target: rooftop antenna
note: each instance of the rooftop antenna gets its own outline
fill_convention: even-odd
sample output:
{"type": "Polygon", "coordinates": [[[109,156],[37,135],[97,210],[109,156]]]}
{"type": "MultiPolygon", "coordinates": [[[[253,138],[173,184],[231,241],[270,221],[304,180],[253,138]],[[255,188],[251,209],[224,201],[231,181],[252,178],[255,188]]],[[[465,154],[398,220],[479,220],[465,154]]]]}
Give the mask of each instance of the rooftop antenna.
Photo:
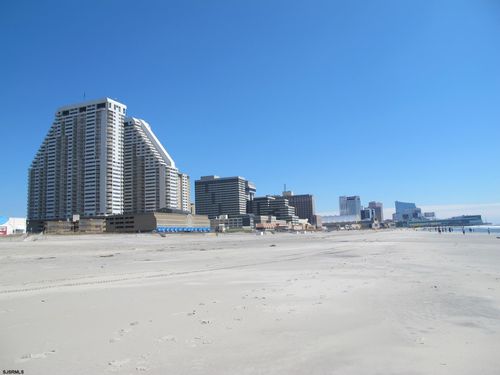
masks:
{"type": "Polygon", "coordinates": [[[286,182],[284,185],[284,192],[288,191],[286,189],[286,182]]]}
{"type": "Polygon", "coordinates": [[[84,90],[83,95],[83,100],[87,99],[86,98],[86,94],[84,90]]]}

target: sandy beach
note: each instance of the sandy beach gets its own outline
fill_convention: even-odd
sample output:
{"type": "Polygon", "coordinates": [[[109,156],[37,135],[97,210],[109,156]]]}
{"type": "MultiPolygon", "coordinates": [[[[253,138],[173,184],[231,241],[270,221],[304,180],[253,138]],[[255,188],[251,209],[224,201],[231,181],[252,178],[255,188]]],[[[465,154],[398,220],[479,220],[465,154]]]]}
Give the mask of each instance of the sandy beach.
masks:
{"type": "Polygon", "coordinates": [[[57,236],[0,241],[0,370],[24,370],[24,374],[307,374],[498,374],[500,370],[500,239],[484,234],[449,234],[396,230],[383,232],[361,231],[311,234],[284,234],[171,235],[164,238],[154,234],[57,236]]]}

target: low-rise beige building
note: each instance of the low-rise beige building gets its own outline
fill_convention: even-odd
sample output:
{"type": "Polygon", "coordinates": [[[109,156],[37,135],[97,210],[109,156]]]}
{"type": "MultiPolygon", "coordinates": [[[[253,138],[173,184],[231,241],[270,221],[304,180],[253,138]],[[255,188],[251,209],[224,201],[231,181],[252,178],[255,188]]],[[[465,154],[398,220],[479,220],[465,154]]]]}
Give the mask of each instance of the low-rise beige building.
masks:
{"type": "Polygon", "coordinates": [[[79,218],[75,221],[67,220],[57,220],[41,221],[36,223],[36,228],[40,232],[51,234],[92,233],[101,233],[108,232],[127,233],[150,232],[156,231],[161,232],[210,232],[210,222],[207,215],[193,215],[186,212],[177,211],[175,212],[153,212],[129,214],[114,215],[103,218],[79,218]]]}
{"type": "Polygon", "coordinates": [[[202,229],[209,232],[210,222],[206,215],[195,215],[183,213],[165,212],[151,212],[149,213],[142,213],[126,215],[115,215],[106,218],[106,227],[107,232],[148,232],[157,230],[161,232],[196,232],[202,229]]]}

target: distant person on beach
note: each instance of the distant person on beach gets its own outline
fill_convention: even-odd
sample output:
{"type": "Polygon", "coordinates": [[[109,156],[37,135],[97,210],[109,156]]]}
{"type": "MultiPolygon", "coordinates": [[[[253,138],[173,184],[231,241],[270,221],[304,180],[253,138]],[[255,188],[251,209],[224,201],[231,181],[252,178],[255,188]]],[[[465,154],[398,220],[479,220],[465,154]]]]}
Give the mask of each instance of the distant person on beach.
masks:
{"type": "Polygon", "coordinates": [[[462,229],[463,235],[465,235],[465,229],[464,228],[462,229]]]}
{"type": "Polygon", "coordinates": [[[487,231],[488,233],[489,235],[490,233],[490,229],[489,227],[487,231]]]}

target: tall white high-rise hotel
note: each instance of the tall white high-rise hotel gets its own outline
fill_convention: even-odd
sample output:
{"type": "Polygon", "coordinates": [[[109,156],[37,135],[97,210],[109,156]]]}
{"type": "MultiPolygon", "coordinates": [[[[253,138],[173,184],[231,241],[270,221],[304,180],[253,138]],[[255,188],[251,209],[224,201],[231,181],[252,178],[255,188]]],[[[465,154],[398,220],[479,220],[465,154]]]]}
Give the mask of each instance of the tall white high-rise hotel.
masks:
{"type": "Polygon", "coordinates": [[[28,220],[68,219],[77,214],[87,217],[105,216],[117,214],[156,211],[163,208],[181,209],[188,212],[190,206],[189,177],[178,171],[173,160],[161,144],[145,121],[133,118],[126,118],[126,105],[107,98],[63,107],[57,110],[54,122],[36,155],[29,169],[28,200],[28,220]]]}

